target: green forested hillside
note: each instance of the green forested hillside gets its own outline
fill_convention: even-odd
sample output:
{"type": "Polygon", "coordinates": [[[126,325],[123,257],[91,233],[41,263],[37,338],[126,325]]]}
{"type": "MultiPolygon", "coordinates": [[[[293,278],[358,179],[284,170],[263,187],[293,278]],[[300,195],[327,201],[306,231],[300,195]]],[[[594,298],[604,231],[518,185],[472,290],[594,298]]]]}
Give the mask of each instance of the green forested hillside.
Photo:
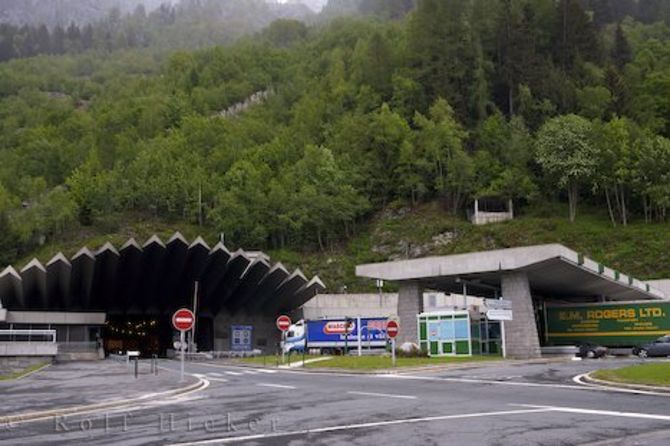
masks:
{"type": "Polygon", "coordinates": [[[100,48],[70,54],[30,57],[0,64],[0,262],[7,264],[41,251],[107,234],[118,240],[128,233],[179,228],[215,237],[222,232],[231,246],[270,250],[279,258],[325,274],[335,286],[353,283],[347,263],[388,258],[402,245],[406,256],[558,240],[642,276],[667,275],[667,209],[670,204],[670,39],[667,11],[654,2],[594,2],[571,0],[420,0],[407,16],[408,2],[359,2],[371,15],[340,18],[309,25],[293,20],[279,20],[257,34],[230,45],[178,52],[154,47],[126,49],[100,48]],[[474,198],[491,196],[514,200],[516,209],[527,214],[521,220],[488,228],[471,228],[462,217],[474,198]],[[414,249],[449,229],[448,243],[414,249]],[[399,219],[381,217],[391,209],[415,209],[399,219]],[[644,8],[658,6],[652,19],[644,8]],[[620,5],[637,5],[625,13],[620,5]]]}

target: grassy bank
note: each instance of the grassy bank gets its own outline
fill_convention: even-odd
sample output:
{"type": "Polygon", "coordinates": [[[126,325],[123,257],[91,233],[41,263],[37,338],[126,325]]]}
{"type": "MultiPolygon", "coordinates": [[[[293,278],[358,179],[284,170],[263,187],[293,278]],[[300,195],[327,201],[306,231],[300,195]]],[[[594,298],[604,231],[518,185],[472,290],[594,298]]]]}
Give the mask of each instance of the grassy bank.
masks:
{"type": "Polygon", "coordinates": [[[17,379],[22,377],[35,371],[45,366],[48,363],[39,363],[30,366],[18,371],[6,374],[0,374],[0,381],[7,380],[17,379]]]}
{"type": "MultiPolygon", "coordinates": [[[[385,355],[383,356],[333,356],[329,359],[306,364],[305,368],[328,368],[358,370],[377,370],[388,369],[392,367],[392,360],[390,356],[385,355]]],[[[487,361],[500,359],[500,357],[494,356],[480,356],[477,355],[469,357],[465,356],[455,357],[437,357],[433,358],[419,357],[396,357],[396,367],[412,367],[436,365],[487,361]]],[[[276,356],[268,356],[264,357],[246,358],[239,360],[244,363],[272,366],[277,365],[277,360],[276,356]]],[[[298,362],[302,360],[302,355],[294,355],[291,359],[292,363],[298,362]]],[[[320,356],[306,355],[306,361],[312,359],[318,358],[320,356]]]]}
{"type": "Polygon", "coordinates": [[[652,363],[636,365],[610,370],[599,370],[592,375],[594,378],[609,381],[627,384],[636,384],[658,386],[670,386],[670,362],[660,362],[658,363],[652,363]]]}

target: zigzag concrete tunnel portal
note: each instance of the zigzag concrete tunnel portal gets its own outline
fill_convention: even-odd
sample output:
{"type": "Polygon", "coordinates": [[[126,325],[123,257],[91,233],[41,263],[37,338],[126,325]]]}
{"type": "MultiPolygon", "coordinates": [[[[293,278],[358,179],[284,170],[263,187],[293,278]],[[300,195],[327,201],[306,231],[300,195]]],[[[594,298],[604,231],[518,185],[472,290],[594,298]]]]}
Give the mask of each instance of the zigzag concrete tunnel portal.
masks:
{"type": "Polygon", "coordinates": [[[45,265],[35,259],[18,271],[10,265],[0,275],[0,329],[29,330],[55,330],[59,350],[91,349],[102,344],[107,352],[138,350],[144,355],[158,354],[163,356],[171,348],[175,334],[170,321],[171,314],[178,308],[192,306],[195,283],[199,283],[196,341],[199,351],[226,351],[235,349],[233,327],[245,327],[249,334],[242,347],[273,351],[278,337],[274,322],[277,315],[295,310],[326,287],[317,276],[308,280],[298,268],[291,273],[280,263],[271,263],[270,258],[262,252],[237,250],[231,253],[221,242],[210,248],[201,237],[190,243],[177,232],[165,243],[155,234],[142,245],[131,239],[118,249],[109,242],[95,252],[84,247],[70,259],[59,252],[45,265]]]}

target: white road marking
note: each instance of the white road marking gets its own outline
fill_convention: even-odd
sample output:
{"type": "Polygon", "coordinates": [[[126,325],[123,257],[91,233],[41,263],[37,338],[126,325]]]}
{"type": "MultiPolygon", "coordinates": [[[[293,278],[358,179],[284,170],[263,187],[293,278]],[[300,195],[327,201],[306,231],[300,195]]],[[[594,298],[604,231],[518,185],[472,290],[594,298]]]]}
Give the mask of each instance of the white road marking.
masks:
{"type": "Polygon", "coordinates": [[[527,387],[552,388],[562,389],[612,392],[619,393],[638,393],[660,396],[670,397],[670,394],[664,393],[659,393],[607,387],[603,386],[561,384],[543,383],[524,382],[516,381],[506,381],[479,379],[442,377],[431,377],[412,375],[382,374],[368,375],[383,378],[390,378],[414,380],[436,381],[462,383],[477,384],[486,384],[512,386],[527,387]]]}
{"type": "Polygon", "coordinates": [[[259,373],[256,371],[250,370],[246,370],[242,373],[253,375],[255,375],[259,373]]]}
{"type": "Polygon", "coordinates": [[[222,377],[222,374],[215,372],[211,372],[207,374],[208,376],[221,377],[222,377]]]}
{"type": "MultiPolygon", "coordinates": [[[[243,371],[250,369],[249,367],[232,365],[226,364],[216,364],[204,362],[197,363],[200,366],[214,367],[212,368],[233,369],[243,371]]],[[[250,370],[257,372],[270,373],[277,373],[277,370],[271,370],[259,368],[254,368],[250,370]]]]}
{"type": "Polygon", "coordinates": [[[285,389],[296,389],[296,387],[294,386],[277,384],[269,383],[259,383],[257,384],[258,386],[269,387],[285,389]]]}
{"type": "Polygon", "coordinates": [[[235,376],[240,376],[244,373],[239,372],[228,371],[224,372],[228,375],[235,376]]]}
{"type": "Polygon", "coordinates": [[[665,421],[670,421],[670,415],[653,414],[643,413],[626,412],[603,410],[587,409],[567,407],[557,406],[544,406],[520,404],[511,404],[514,406],[524,407],[528,408],[545,409],[552,411],[569,413],[593,415],[597,415],[619,417],[656,420],[665,421]]]}
{"type": "Polygon", "coordinates": [[[220,378],[208,377],[207,379],[211,381],[218,382],[228,382],[228,380],[224,378],[220,378]]]}
{"type": "Polygon", "coordinates": [[[381,393],[365,392],[351,391],[346,392],[349,394],[368,396],[385,397],[391,398],[408,399],[417,399],[417,397],[415,396],[407,395],[389,394],[381,393]]]}
{"type": "Polygon", "coordinates": [[[495,416],[518,415],[536,413],[551,412],[552,409],[540,409],[510,410],[502,411],[460,414],[426,417],[398,419],[385,421],[331,426],[311,429],[298,430],[289,432],[280,432],[234,437],[225,437],[205,440],[194,442],[173,444],[173,446],[188,446],[214,444],[223,444],[249,441],[254,440],[321,433],[386,426],[448,420],[455,419],[481,418],[495,416]]]}

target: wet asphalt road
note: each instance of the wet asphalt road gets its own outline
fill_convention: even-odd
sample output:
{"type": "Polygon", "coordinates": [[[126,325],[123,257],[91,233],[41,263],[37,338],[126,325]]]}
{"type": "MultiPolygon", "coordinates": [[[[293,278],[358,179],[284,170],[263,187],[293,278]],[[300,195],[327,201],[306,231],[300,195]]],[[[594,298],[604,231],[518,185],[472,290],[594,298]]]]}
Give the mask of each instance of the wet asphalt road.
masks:
{"type": "MultiPolygon", "coordinates": [[[[573,376],[599,368],[620,366],[640,362],[634,359],[519,365],[500,364],[429,373],[425,372],[399,375],[355,375],[268,370],[209,364],[188,364],[188,372],[210,381],[206,389],[171,400],[116,411],[53,419],[14,426],[0,426],[0,445],[38,444],[204,444],[313,445],[361,444],[419,445],[670,445],[670,397],[606,391],[584,387],[572,382],[573,376]]],[[[165,361],[161,373],[177,375],[178,363],[165,361]]]]}

